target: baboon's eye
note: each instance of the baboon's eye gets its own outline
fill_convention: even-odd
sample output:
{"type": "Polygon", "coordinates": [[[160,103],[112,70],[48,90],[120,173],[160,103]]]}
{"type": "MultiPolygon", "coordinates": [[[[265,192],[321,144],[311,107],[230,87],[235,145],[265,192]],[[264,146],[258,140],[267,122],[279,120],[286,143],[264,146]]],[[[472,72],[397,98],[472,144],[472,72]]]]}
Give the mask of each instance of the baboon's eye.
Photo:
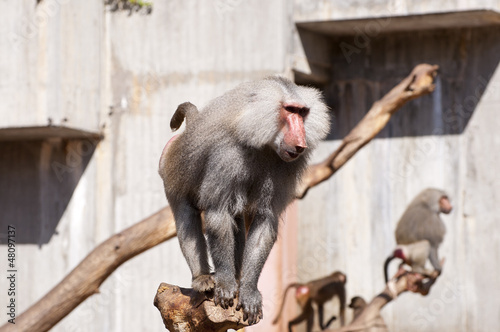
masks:
{"type": "Polygon", "coordinates": [[[288,112],[298,114],[302,117],[306,117],[309,112],[309,108],[305,107],[289,106],[285,106],[285,108],[288,112]]]}

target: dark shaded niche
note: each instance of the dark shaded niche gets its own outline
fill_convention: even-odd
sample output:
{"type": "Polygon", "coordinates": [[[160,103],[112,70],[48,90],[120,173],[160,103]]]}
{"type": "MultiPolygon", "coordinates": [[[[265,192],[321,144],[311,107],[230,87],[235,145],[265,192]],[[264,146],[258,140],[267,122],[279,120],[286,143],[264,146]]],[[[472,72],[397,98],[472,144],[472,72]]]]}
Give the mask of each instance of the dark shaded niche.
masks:
{"type": "Polygon", "coordinates": [[[90,136],[82,138],[63,138],[59,137],[38,139],[16,140],[5,140],[0,142],[0,244],[7,244],[7,233],[8,225],[14,226],[16,231],[15,241],[19,244],[35,244],[42,245],[48,243],[56,231],[57,226],[70,201],[74,191],[88,164],[101,137],[90,136]]]}
{"type": "Polygon", "coordinates": [[[306,23],[298,24],[298,30],[311,70],[310,74],[296,73],[297,83],[318,86],[323,90],[334,119],[330,139],[342,139],[362,118],[373,104],[410,73],[415,66],[421,63],[436,64],[440,67],[435,91],[431,94],[410,102],[392,117],[389,123],[376,137],[394,137],[462,134],[481,99],[500,60],[500,14],[490,11],[475,11],[401,17],[306,23]]]}

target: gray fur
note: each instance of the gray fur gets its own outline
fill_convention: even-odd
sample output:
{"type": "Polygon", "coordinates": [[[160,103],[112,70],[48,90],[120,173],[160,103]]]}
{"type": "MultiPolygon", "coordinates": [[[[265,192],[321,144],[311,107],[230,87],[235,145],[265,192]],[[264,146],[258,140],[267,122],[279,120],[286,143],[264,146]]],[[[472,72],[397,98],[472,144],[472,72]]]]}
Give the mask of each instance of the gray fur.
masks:
{"type": "Polygon", "coordinates": [[[432,271],[427,270],[425,267],[426,262],[429,256],[431,247],[429,241],[425,240],[420,241],[405,245],[399,245],[402,249],[404,253],[406,260],[405,262],[412,267],[412,271],[418,273],[426,275],[430,275],[432,271]]]}
{"type": "Polygon", "coordinates": [[[250,324],[262,317],[262,299],[257,287],[259,275],[277,236],[280,215],[294,198],[296,184],[307,165],[309,153],[329,132],[329,113],[318,91],[312,88],[299,87],[287,79],[280,77],[272,77],[263,80],[244,83],[212,101],[199,112],[194,105],[182,106],[175,115],[174,127],[179,127],[183,117],[188,119],[185,131],[165,148],[160,161],[160,174],[164,182],[166,195],[175,217],[179,242],[193,276],[193,288],[203,292],[214,287],[214,301],[225,308],[232,305],[237,292],[239,304],[250,324]],[[283,105],[290,103],[299,104],[310,110],[303,120],[306,135],[307,149],[295,160],[286,163],[277,153],[282,135],[279,115],[283,105]],[[209,250],[214,263],[215,272],[212,280],[207,258],[207,244],[201,230],[200,211],[205,211],[205,226],[209,250]],[[246,238],[244,216],[254,216],[246,238]]]}

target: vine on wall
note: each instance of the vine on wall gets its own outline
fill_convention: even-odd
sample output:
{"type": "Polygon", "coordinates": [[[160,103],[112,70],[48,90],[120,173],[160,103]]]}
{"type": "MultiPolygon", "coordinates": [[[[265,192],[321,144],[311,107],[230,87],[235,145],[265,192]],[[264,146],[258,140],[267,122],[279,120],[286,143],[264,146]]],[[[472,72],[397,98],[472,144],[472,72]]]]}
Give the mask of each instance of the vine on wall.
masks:
{"type": "Polygon", "coordinates": [[[113,12],[120,11],[129,11],[130,16],[133,12],[145,14],[151,14],[153,7],[153,3],[148,1],[138,0],[104,0],[104,4],[107,6],[109,10],[113,12]]]}

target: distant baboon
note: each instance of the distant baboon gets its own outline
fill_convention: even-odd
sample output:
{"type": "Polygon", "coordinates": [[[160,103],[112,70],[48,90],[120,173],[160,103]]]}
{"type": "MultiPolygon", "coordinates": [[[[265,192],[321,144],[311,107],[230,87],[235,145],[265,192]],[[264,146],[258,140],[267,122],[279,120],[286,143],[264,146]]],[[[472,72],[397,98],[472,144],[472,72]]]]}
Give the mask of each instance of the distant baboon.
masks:
{"type": "Polygon", "coordinates": [[[351,303],[347,306],[352,309],[353,309],[353,320],[355,320],[362,312],[366,306],[367,304],[365,300],[361,297],[360,296],[356,296],[351,299],[351,303]]]}
{"type": "Polygon", "coordinates": [[[282,77],[272,77],[262,80],[244,83],[212,101],[199,112],[195,106],[189,103],[180,104],[171,121],[171,128],[176,131],[186,117],[187,124],[184,132],[170,140],[162,153],[159,172],[164,182],[165,192],[175,218],[178,238],[183,253],[192,273],[192,288],[201,292],[213,290],[214,302],[224,308],[229,308],[238,293],[238,309],[243,309],[243,318],[252,324],[262,317],[262,300],[257,284],[262,268],[277,237],[279,219],[286,207],[294,198],[296,185],[306,167],[310,152],[329,131],[329,114],[318,90],[308,87],[301,87],[282,77]],[[207,244],[203,233],[200,214],[204,210],[205,231],[215,271],[212,276],[208,261],[207,244]],[[246,236],[244,218],[252,216],[246,236]]]}
{"type": "Polygon", "coordinates": [[[448,214],[452,209],[448,196],[444,191],[438,189],[428,188],[421,192],[410,204],[401,217],[396,228],[395,235],[397,244],[407,245],[424,240],[428,241],[430,245],[429,256],[430,261],[435,270],[441,271],[441,264],[438,257],[438,248],[442,241],[446,231],[445,225],[440,217],[440,213],[448,214]]]}
{"type": "Polygon", "coordinates": [[[295,318],[289,322],[288,327],[290,332],[292,332],[292,326],[300,323],[307,319],[307,332],[312,331],[314,319],[314,310],[312,304],[315,303],[318,309],[318,318],[321,329],[326,329],[336,318],[336,316],[331,317],[326,324],[323,323],[324,317],[323,307],[326,302],[332,299],[336,296],[339,300],[340,306],[340,315],[341,325],[345,324],[345,309],[346,295],[345,290],[346,276],[342,272],[336,271],[330,275],[304,284],[300,283],[293,283],[287,286],[283,295],[279,311],[273,322],[274,325],[279,321],[284,305],[287,292],[292,288],[296,288],[295,299],[300,306],[302,312],[295,318]]]}
{"type": "MultiPolygon", "coordinates": [[[[367,326],[364,328],[358,328],[354,331],[364,332],[383,332],[381,331],[388,332],[387,325],[382,317],[379,312],[376,317],[369,320],[370,321],[364,322],[367,326]]],[[[352,321],[358,319],[368,305],[364,299],[360,296],[356,296],[351,299],[351,302],[348,307],[353,309],[353,317],[352,321]]],[[[358,324],[361,323],[362,322],[357,322],[358,324]]],[[[353,331],[355,330],[348,330],[353,331]]]]}

